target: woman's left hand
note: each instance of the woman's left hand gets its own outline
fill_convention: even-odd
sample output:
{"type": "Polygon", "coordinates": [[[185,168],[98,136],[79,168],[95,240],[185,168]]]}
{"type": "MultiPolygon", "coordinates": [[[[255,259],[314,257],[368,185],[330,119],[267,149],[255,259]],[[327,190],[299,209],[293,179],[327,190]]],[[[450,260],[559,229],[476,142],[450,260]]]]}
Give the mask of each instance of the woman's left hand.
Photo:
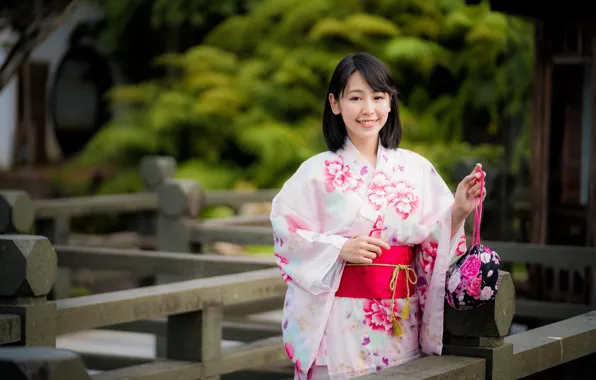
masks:
{"type": "Polygon", "coordinates": [[[457,186],[452,212],[456,218],[463,220],[474,210],[481,192],[482,192],[482,201],[484,201],[486,194],[486,187],[479,187],[485,183],[480,179],[486,176],[486,174],[482,169],[482,165],[478,163],[470,174],[465,177],[457,186]]]}

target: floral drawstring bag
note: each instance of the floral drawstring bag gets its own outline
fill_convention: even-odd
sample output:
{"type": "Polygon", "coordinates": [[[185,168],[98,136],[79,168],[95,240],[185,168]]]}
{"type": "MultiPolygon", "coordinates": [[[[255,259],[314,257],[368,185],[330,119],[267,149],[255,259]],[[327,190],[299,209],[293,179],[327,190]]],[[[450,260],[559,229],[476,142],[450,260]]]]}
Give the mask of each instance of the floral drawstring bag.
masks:
{"type": "Polygon", "coordinates": [[[498,254],[480,243],[480,228],[482,209],[482,190],[484,187],[484,176],[479,179],[481,192],[474,211],[474,225],[472,239],[472,243],[465,254],[454,263],[446,278],[446,300],[451,307],[457,310],[467,310],[479,307],[495,299],[498,289],[498,282],[500,259],[498,254]]]}

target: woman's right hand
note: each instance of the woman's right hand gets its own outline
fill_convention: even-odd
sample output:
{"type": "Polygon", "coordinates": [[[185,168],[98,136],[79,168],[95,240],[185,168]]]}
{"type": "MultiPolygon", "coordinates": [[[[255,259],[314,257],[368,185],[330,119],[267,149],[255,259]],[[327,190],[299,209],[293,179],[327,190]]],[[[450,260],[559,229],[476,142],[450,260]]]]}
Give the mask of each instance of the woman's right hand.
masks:
{"type": "Polygon", "coordinates": [[[360,264],[369,264],[382,253],[381,249],[387,250],[391,248],[387,243],[379,239],[366,236],[358,236],[347,241],[340,252],[340,257],[349,263],[360,264]]]}

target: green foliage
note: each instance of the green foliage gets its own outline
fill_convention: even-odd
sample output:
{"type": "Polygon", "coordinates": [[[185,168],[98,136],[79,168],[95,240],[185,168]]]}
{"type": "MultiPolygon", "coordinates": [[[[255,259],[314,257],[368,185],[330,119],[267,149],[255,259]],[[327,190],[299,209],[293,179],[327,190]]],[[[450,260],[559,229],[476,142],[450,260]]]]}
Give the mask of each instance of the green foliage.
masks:
{"type": "Polygon", "coordinates": [[[150,23],[152,27],[156,29],[179,28],[187,25],[198,28],[204,27],[209,24],[209,19],[227,18],[248,9],[259,0],[164,0],[90,0],[102,5],[106,14],[106,26],[102,34],[102,39],[106,46],[110,48],[117,46],[120,37],[132,20],[134,16],[139,14],[139,10],[143,7],[149,7],[151,16],[150,23]]]}
{"type": "MultiPolygon", "coordinates": [[[[402,99],[400,107],[404,131],[403,147],[412,149],[429,158],[450,183],[455,183],[450,171],[459,160],[469,158],[496,164],[503,153],[501,148],[488,145],[471,146],[463,141],[469,130],[488,139],[500,130],[503,116],[515,118],[528,125],[532,47],[532,31],[530,23],[490,11],[485,3],[467,7],[462,0],[350,0],[320,0],[313,2],[298,0],[263,0],[254,2],[252,10],[246,15],[234,15],[232,1],[154,1],[153,6],[163,11],[156,22],[179,23],[187,16],[195,23],[203,19],[190,16],[212,6],[228,17],[210,32],[202,43],[181,54],[167,54],[156,60],[156,64],[173,68],[177,74],[166,79],[116,88],[109,94],[119,113],[86,148],[76,162],[85,165],[108,161],[126,168],[135,168],[144,154],[171,154],[181,163],[179,176],[197,178],[207,189],[232,188],[247,184],[258,187],[280,187],[304,159],[325,149],[321,133],[321,118],[329,79],[333,69],[344,55],[357,51],[368,51],[385,61],[396,75],[402,99]]],[[[110,7],[119,7],[121,14],[130,12],[130,8],[110,2],[110,7]]]]}

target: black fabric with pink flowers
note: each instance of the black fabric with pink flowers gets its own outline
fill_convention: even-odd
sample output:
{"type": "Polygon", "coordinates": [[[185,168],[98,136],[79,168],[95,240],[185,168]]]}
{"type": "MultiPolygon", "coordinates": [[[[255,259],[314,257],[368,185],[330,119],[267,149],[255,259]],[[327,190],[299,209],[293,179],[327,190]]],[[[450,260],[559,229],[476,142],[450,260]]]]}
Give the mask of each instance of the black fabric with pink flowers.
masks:
{"type": "Polygon", "coordinates": [[[495,299],[498,289],[498,278],[499,274],[500,258],[497,253],[486,247],[481,244],[475,244],[470,247],[466,253],[455,263],[446,278],[446,300],[451,307],[457,310],[467,310],[479,307],[495,299]]]}

